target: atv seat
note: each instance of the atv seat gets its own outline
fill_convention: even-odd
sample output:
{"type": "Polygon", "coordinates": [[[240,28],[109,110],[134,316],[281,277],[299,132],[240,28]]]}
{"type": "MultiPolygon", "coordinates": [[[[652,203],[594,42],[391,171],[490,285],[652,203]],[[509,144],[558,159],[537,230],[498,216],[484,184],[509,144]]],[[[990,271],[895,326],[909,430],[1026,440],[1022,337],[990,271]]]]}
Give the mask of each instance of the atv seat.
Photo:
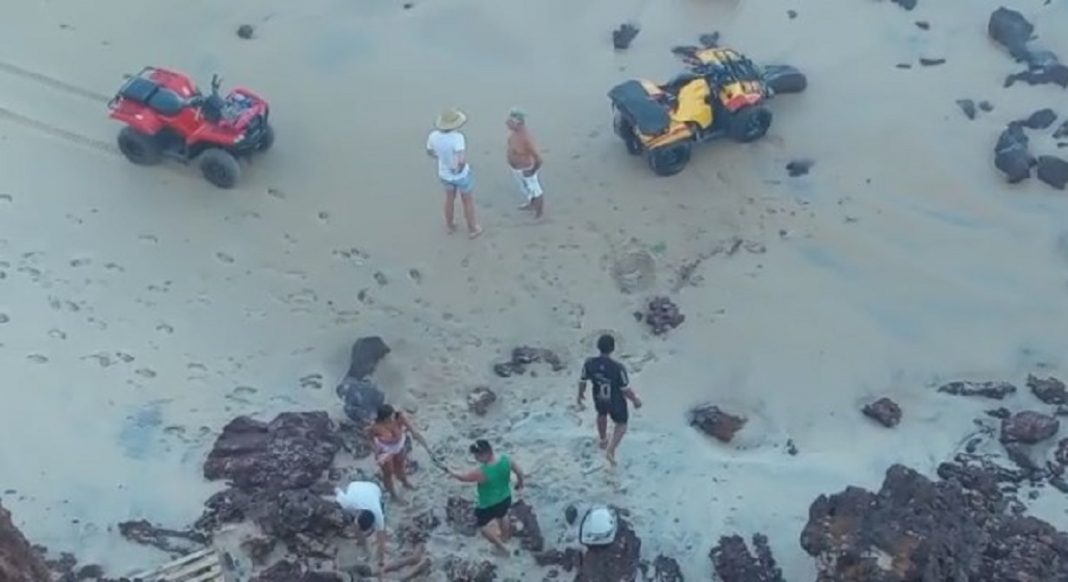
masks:
{"type": "Polygon", "coordinates": [[[619,110],[627,115],[641,133],[647,135],[658,135],[664,133],[670,127],[670,116],[668,110],[662,105],[653,100],[640,82],[635,80],[630,80],[616,86],[609,93],[609,97],[619,110]]]}
{"type": "Polygon", "coordinates": [[[188,103],[175,93],[144,77],[132,77],[118,93],[121,97],[147,106],[165,116],[173,116],[178,114],[188,103]]]}

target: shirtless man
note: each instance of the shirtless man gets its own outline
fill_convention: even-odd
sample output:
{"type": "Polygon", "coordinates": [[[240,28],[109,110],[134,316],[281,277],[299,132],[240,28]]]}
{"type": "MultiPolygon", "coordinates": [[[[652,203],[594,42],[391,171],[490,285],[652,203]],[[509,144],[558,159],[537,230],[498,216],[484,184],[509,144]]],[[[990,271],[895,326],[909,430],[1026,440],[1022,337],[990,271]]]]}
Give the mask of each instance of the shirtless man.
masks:
{"type": "Polygon", "coordinates": [[[507,143],[507,160],[526,199],[520,209],[534,209],[536,219],[543,216],[543,191],[538,178],[538,173],[543,161],[535,146],[531,135],[526,125],[526,115],[521,110],[514,108],[510,111],[506,122],[509,132],[507,143]]]}

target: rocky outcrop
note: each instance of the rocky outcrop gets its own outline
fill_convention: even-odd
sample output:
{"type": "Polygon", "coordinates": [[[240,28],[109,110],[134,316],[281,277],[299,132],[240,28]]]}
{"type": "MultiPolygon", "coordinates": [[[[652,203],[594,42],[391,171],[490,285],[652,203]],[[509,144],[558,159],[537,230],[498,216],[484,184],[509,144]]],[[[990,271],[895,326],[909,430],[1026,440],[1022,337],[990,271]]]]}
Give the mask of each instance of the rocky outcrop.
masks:
{"type": "Polygon", "coordinates": [[[1039,180],[1056,189],[1061,190],[1065,189],[1068,184],[1068,161],[1055,156],[1044,155],[1038,157],[1036,164],[1037,166],[1037,176],[1039,180]]]}
{"type": "Polygon", "coordinates": [[[938,388],[938,392],[954,395],[983,397],[1000,400],[1011,394],[1015,393],[1017,389],[1014,385],[1006,382],[995,382],[991,381],[985,382],[959,381],[955,381],[943,385],[938,388]]]}
{"type": "Polygon", "coordinates": [[[488,387],[484,386],[480,386],[475,388],[468,394],[467,401],[468,410],[479,416],[485,416],[488,412],[490,408],[497,400],[497,395],[488,387]]]}
{"type": "Polygon", "coordinates": [[[611,545],[587,548],[582,557],[582,561],[574,582],[634,582],[639,574],[640,564],[641,541],[627,521],[620,518],[616,539],[611,545]]]}
{"type": "Polygon", "coordinates": [[[658,555],[651,565],[645,562],[640,565],[643,582],[684,582],[684,578],[681,571],[681,568],[675,559],[662,555],[658,555]]]}
{"type": "Polygon", "coordinates": [[[878,493],[852,486],[840,493],[818,497],[810,508],[809,519],[800,537],[803,549],[816,558],[820,581],[865,582],[901,582],[917,580],[965,580],[991,582],[1009,580],[1059,580],[1068,578],[1068,536],[1039,519],[1006,511],[1007,504],[997,485],[997,477],[977,469],[978,479],[970,478],[967,472],[946,471],[949,480],[933,481],[899,464],[890,468],[878,493]]]}
{"type": "Polygon", "coordinates": [[[862,413],[866,416],[878,422],[887,428],[891,428],[897,425],[900,421],[902,416],[902,412],[899,406],[893,401],[887,397],[883,397],[876,401],[867,405],[862,408],[862,413]]]}
{"type": "Polygon", "coordinates": [[[1050,438],[1056,434],[1059,429],[1059,421],[1052,416],[1032,411],[1022,411],[1002,420],[1000,440],[1004,443],[1013,443],[1034,444],[1050,438]]]}
{"type": "Polygon", "coordinates": [[[37,552],[27,541],[11,520],[11,514],[0,505],[0,580],[7,582],[51,582],[51,576],[42,558],[37,552]]]}
{"type": "Polygon", "coordinates": [[[747,547],[745,539],[737,535],[721,537],[718,544],[712,548],[709,555],[719,579],[725,582],[784,582],[781,570],[777,565],[768,545],[768,539],[763,534],[755,534],[753,538],[753,552],[747,547]]]}
{"type": "Polygon", "coordinates": [[[506,362],[495,364],[492,369],[498,376],[505,377],[525,374],[532,364],[540,362],[548,364],[554,372],[559,372],[565,368],[561,359],[551,350],[526,346],[513,348],[510,359],[506,362]]]}
{"type": "Polygon", "coordinates": [[[725,443],[729,443],[737,432],[743,428],[747,421],[745,417],[736,416],[723,411],[716,405],[704,405],[692,409],[689,414],[689,424],[701,431],[725,443]]]}
{"type": "Polygon", "coordinates": [[[312,412],[280,414],[268,424],[244,416],[236,418],[224,427],[204,465],[204,477],[211,480],[227,479],[240,488],[292,488],[309,486],[317,481],[330,466],[340,446],[333,423],[325,412],[312,412]]]}
{"type": "Polygon", "coordinates": [[[1000,7],[992,13],[988,23],[988,34],[993,40],[1006,48],[1014,58],[1025,59],[1028,52],[1026,46],[1034,32],[1034,26],[1020,12],[1003,7],[1000,7]]]}
{"type": "Polygon", "coordinates": [[[1055,377],[1051,377],[1044,379],[1039,378],[1033,375],[1029,375],[1026,384],[1035,396],[1045,404],[1054,405],[1061,405],[1068,404],[1068,390],[1063,382],[1055,377]]]}

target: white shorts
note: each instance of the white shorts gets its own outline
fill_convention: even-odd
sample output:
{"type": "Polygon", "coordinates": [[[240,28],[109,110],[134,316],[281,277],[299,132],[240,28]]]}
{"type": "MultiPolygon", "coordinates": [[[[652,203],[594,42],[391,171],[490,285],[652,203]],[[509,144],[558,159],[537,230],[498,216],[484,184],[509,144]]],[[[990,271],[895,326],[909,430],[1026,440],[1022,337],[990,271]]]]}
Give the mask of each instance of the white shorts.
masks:
{"type": "Polygon", "coordinates": [[[512,170],[523,194],[529,200],[543,196],[543,191],[537,173],[531,176],[526,176],[525,173],[530,170],[518,170],[513,168],[512,170]]]}

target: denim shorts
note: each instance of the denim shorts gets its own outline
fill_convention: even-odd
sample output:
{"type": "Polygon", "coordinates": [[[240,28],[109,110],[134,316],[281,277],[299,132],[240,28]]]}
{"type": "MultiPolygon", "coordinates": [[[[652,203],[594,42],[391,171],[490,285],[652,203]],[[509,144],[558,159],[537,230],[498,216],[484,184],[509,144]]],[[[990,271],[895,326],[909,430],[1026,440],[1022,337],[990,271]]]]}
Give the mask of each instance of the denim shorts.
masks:
{"type": "Polygon", "coordinates": [[[461,193],[470,193],[473,189],[473,179],[472,174],[469,170],[468,173],[462,178],[455,180],[449,180],[441,179],[441,181],[447,189],[454,189],[461,193]]]}

